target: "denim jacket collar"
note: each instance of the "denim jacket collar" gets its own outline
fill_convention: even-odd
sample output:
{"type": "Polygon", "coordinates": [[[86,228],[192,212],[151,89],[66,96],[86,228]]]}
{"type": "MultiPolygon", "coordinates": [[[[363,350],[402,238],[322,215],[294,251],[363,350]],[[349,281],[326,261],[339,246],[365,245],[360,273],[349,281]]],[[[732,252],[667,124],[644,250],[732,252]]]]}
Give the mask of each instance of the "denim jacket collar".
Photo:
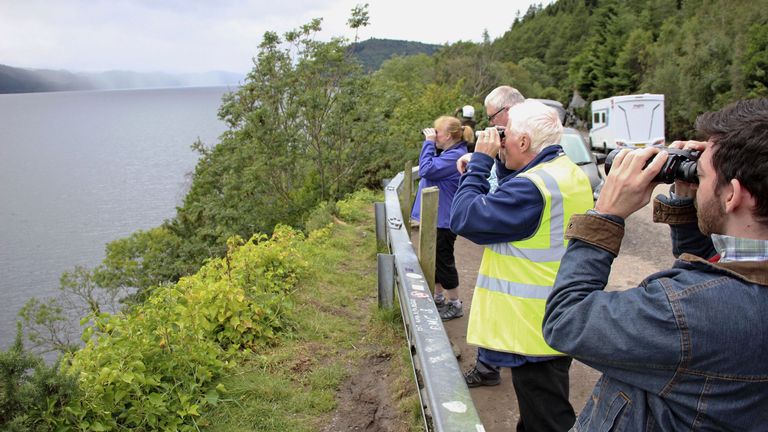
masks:
{"type": "Polygon", "coordinates": [[[718,262],[712,263],[704,259],[694,255],[685,253],[680,256],[681,260],[705,266],[749,282],[764,286],[768,286],[768,260],[760,261],[740,261],[718,262]]]}

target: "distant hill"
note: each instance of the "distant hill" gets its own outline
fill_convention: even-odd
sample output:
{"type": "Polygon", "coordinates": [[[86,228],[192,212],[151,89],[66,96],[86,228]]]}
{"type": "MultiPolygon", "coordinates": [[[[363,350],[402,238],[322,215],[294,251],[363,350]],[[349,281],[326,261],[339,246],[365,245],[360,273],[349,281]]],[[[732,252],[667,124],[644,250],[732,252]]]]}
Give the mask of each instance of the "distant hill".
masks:
{"type": "Polygon", "coordinates": [[[237,85],[243,81],[244,76],[236,73],[219,71],[189,74],[145,73],[126,71],[112,71],[93,73],[76,73],[63,70],[31,69],[17,68],[0,64],[0,93],[18,93],[60,91],[122,89],[177,87],[202,86],[237,85]]]}
{"type": "Polygon", "coordinates": [[[12,67],[4,65],[0,65],[0,93],[14,93],[81,90],[93,89],[95,87],[84,78],[66,71],[44,70],[30,70],[12,67]]]}
{"type": "Polygon", "coordinates": [[[442,47],[441,45],[427,44],[418,42],[408,41],[371,38],[365,41],[351,44],[349,50],[353,54],[359,59],[367,71],[374,71],[378,69],[384,61],[395,55],[405,56],[423,53],[429,55],[431,55],[442,47]]]}

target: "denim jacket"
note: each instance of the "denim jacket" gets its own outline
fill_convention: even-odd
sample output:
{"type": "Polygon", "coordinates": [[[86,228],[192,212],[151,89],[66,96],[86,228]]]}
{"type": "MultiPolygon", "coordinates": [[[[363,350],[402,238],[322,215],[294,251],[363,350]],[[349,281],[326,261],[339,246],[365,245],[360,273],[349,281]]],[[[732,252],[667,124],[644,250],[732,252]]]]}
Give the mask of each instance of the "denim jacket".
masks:
{"type": "Polygon", "coordinates": [[[681,431],[768,430],[768,261],[713,263],[688,253],[694,250],[707,256],[713,253],[711,241],[695,228],[695,210],[692,205],[676,206],[659,196],[654,204],[654,220],[670,223],[675,254],[682,253],[672,268],[649,276],[636,288],[618,292],[604,292],[612,263],[618,252],[624,232],[623,221],[590,214],[573,216],[566,237],[571,239],[561,265],[552,294],[548,297],[543,327],[545,340],[554,348],[568,354],[603,373],[573,428],[578,431],[681,431]]]}

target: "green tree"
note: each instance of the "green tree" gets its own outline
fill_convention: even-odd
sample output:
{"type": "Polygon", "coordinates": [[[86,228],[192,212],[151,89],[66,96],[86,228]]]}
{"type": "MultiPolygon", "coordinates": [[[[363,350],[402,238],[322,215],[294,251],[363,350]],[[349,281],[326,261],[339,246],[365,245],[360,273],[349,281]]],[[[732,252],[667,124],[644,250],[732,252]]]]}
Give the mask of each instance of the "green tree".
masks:
{"type": "Polygon", "coordinates": [[[357,4],[352,10],[352,14],[350,18],[347,22],[349,27],[355,30],[355,34],[354,43],[358,42],[358,31],[360,27],[366,27],[369,23],[368,3],[363,4],[365,5],[357,4]]]}
{"type": "Polygon", "coordinates": [[[592,23],[596,30],[587,44],[587,49],[572,63],[580,67],[571,69],[575,75],[571,79],[575,84],[578,91],[588,100],[595,100],[618,94],[630,84],[618,78],[616,62],[629,32],[632,27],[632,19],[616,1],[608,0],[595,13],[592,23]]]}
{"type": "Polygon", "coordinates": [[[630,94],[636,91],[641,85],[643,81],[648,67],[647,60],[649,55],[648,51],[652,45],[652,34],[650,31],[638,28],[629,33],[626,42],[618,56],[614,69],[615,80],[614,81],[614,92],[621,94],[630,94]]]}
{"type": "Polygon", "coordinates": [[[373,75],[371,81],[371,90],[376,102],[371,111],[380,120],[379,133],[370,140],[371,151],[375,152],[376,168],[380,174],[392,175],[403,169],[405,160],[414,162],[418,156],[423,138],[420,131],[431,124],[439,115],[451,115],[457,107],[469,103],[472,99],[461,91],[465,83],[462,79],[452,84],[437,84],[431,79],[436,73],[435,60],[425,55],[395,57],[385,62],[380,70],[373,75]]]}
{"type": "Polygon", "coordinates": [[[320,20],[315,20],[297,30],[288,32],[281,37],[271,31],[265,34],[252,70],[239,90],[225,97],[219,116],[230,126],[214,149],[204,151],[195,171],[192,186],[176,218],[167,225],[172,234],[183,239],[181,257],[191,255],[198,266],[206,257],[223,255],[222,247],[227,237],[236,234],[244,237],[256,232],[269,233],[278,222],[299,227],[310,209],[322,201],[334,201],[360,185],[360,173],[368,170],[374,156],[366,143],[381,125],[370,109],[369,79],[348,53],[344,39],[334,39],[329,42],[316,41],[315,35],[320,29],[320,20]]]}
{"type": "Polygon", "coordinates": [[[46,366],[42,358],[26,351],[23,346],[21,324],[17,324],[17,333],[13,344],[8,350],[0,353],[0,429],[6,431],[38,431],[53,430],[53,426],[47,420],[62,416],[63,408],[71,400],[80,396],[75,378],[59,371],[58,364],[51,367],[46,366]]]}
{"type": "Polygon", "coordinates": [[[749,97],[764,97],[768,96],[768,25],[753,24],[748,30],[746,52],[743,59],[743,71],[745,82],[745,87],[749,97]]]}

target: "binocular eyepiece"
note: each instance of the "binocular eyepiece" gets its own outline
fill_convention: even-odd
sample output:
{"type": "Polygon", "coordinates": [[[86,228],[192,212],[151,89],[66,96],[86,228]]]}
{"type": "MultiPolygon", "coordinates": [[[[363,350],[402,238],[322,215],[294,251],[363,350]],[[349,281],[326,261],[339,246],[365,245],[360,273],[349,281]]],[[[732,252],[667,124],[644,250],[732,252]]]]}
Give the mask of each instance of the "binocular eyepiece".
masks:
{"type": "MultiPolygon", "coordinates": [[[[495,126],[495,127],[498,132],[500,139],[502,139],[502,141],[505,137],[505,128],[501,126],[495,126]]],[[[484,132],[482,131],[476,131],[475,134],[476,138],[479,138],[481,132],[484,132]]]]}
{"type": "MultiPolygon", "coordinates": [[[[690,183],[698,183],[697,170],[697,161],[700,156],[701,152],[677,149],[673,148],[666,148],[669,155],[663,167],[651,182],[659,182],[668,184],[672,184],[675,180],[679,180],[690,183]]],[[[615,149],[608,154],[605,161],[605,173],[608,174],[611,168],[613,161],[616,156],[622,149],[615,149]]],[[[647,167],[653,158],[651,158],[646,163],[643,169],[647,167]]]]}

